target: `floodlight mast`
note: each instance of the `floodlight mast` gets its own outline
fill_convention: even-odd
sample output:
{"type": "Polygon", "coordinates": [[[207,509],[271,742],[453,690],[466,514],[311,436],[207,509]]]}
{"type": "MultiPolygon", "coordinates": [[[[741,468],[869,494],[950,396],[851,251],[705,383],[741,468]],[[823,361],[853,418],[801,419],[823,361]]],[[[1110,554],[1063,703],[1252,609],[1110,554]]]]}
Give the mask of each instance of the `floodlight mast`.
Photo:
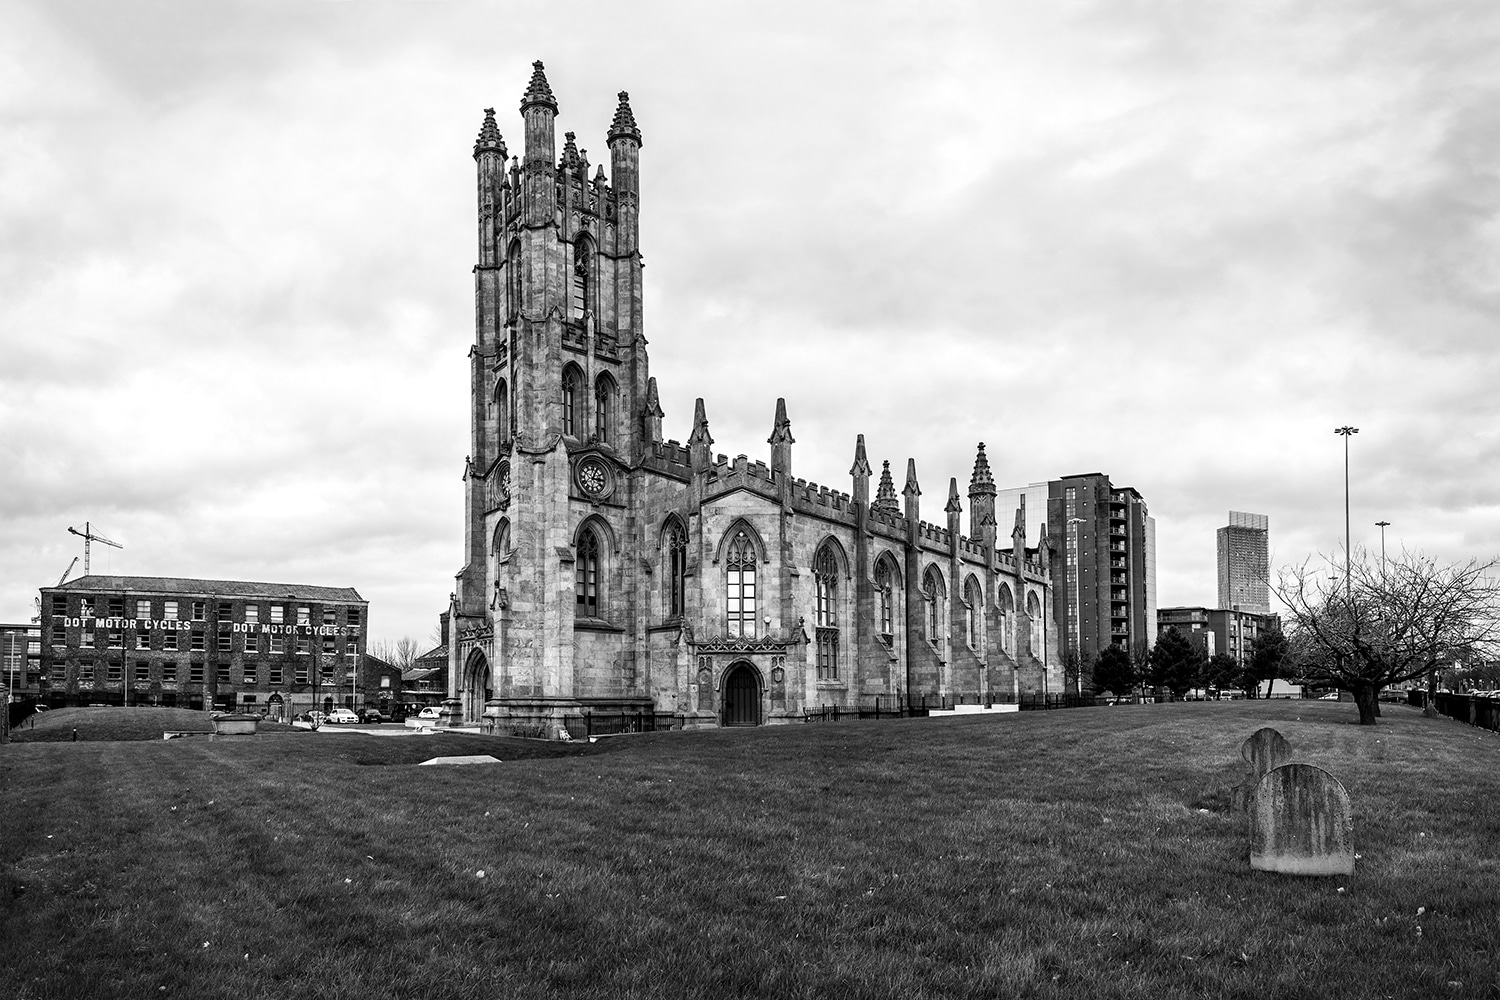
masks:
{"type": "Polygon", "coordinates": [[[90,542],[95,541],[117,548],[124,549],[122,545],[92,531],[90,522],[86,521],[84,531],[80,532],[70,525],[67,530],[71,533],[84,538],[85,542],[84,558],[85,568],[85,576],[90,575],[90,542]]]}

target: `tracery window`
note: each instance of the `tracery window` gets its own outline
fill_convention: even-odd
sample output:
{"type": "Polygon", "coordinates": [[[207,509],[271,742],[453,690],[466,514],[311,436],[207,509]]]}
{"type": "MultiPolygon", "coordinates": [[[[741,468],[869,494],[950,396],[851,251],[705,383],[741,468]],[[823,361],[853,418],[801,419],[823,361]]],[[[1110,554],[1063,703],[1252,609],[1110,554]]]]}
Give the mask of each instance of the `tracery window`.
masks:
{"type": "Polygon", "coordinates": [[[522,255],[521,248],[519,241],[513,241],[508,251],[506,265],[507,311],[508,317],[515,318],[521,311],[521,295],[522,283],[520,274],[522,263],[521,259],[522,255]]]}
{"type": "Polygon", "coordinates": [[[818,627],[832,627],[836,625],[835,614],[835,603],[837,584],[837,561],[831,547],[825,545],[819,551],[814,562],[814,575],[816,595],[815,621],[818,627]]]}
{"type": "Polygon", "coordinates": [[[574,248],[574,263],[572,279],[572,315],[574,319],[583,319],[591,301],[591,279],[594,256],[592,244],[586,239],[579,239],[574,248]]]}
{"type": "Polygon", "coordinates": [[[1035,592],[1028,594],[1026,602],[1026,612],[1030,629],[1030,642],[1032,655],[1040,659],[1044,654],[1044,623],[1041,611],[1041,606],[1035,592]]]}
{"type": "Polygon", "coordinates": [[[998,592],[999,622],[1001,630],[1000,644],[1003,651],[1009,655],[1015,655],[1015,615],[1014,604],[1009,587],[1001,583],[998,592]]]}
{"type": "Polygon", "coordinates": [[[579,376],[576,368],[570,366],[564,370],[562,382],[563,408],[563,432],[571,436],[579,436],[581,414],[578,407],[579,387],[579,376]]]}
{"type": "Polygon", "coordinates": [[[893,635],[894,574],[888,561],[881,561],[876,567],[875,582],[878,600],[880,632],[887,637],[893,635]]]}
{"type": "Polygon", "coordinates": [[[942,608],[943,593],[941,580],[936,569],[929,569],[924,579],[924,598],[927,604],[927,627],[928,638],[935,643],[940,643],[944,636],[942,608]]]}
{"type": "Polygon", "coordinates": [[[978,650],[982,647],[983,595],[977,579],[971,576],[966,583],[965,590],[966,638],[970,649],[978,650]]]}
{"type": "Polygon", "coordinates": [[[613,380],[605,373],[597,380],[595,388],[595,437],[600,442],[610,441],[610,431],[614,407],[615,388],[613,380]]]}
{"type": "Polygon", "coordinates": [[[670,618],[681,617],[685,612],[685,579],[687,546],[686,537],[681,525],[675,520],[669,523],[664,548],[664,557],[666,562],[667,600],[667,613],[670,618]]]}
{"type": "Polygon", "coordinates": [[[838,634],[837,621],[837,587],[838,561],[830,545],[824,545],[818,552],[814,561],[814,575],[816,600],[815,623],[817,674],[819,680],[836,680],[838,675],[837,660],[838,634]]]}
{"type": "Polygon", "coordinates": [[[729,637],[754,638],[756,634],[756,548],[746,530],[740,529],[732,539],[726,558],[726,589],[727,633],[729,637]]]}
{"type": "Polygon", "coordinates": [[[575,565],[576,613],[580,617],[597,618],[599,613],[599,579],[600,559],[598,541],[594,531],[585,529],[580,536],[577,546],[575,565]]]}
{"type": "Polygon", "coordinates": [[[504,378],[497,380],[492,401],[495,411],[496,441],[505,441],[509,436],[508,390],[506,382],[504,378]]]}

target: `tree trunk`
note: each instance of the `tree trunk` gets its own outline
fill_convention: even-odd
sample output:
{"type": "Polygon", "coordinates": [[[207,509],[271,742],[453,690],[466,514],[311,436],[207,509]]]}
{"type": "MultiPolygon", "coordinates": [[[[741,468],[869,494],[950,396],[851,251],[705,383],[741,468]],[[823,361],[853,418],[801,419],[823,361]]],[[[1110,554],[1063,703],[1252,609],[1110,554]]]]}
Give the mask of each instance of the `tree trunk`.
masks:
{"type": "Polygon", "coordinates": [[[1353,687],[1352,691],[1358,709],[1360,725],[1375,725],[1378,712],[1378,688],[1373,683],[1363,682],[1353,687]]]}

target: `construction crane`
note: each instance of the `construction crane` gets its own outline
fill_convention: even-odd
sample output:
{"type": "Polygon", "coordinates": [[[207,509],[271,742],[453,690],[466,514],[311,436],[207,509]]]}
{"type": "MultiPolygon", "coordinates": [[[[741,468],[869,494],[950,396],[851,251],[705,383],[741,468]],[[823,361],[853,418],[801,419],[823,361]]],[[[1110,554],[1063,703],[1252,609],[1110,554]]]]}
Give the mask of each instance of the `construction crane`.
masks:
{"type": "Polygon", "coordinates": [[[72,560],[67,568],[61,576],[56,586],[61,587],[66,580],[68,576],[76,565],[78,560],[76,555],[72,560]]]}
{"type": "Polygon", "coordinates": [[[85,568],[85,576],[90,575],[90,543],[94,540],[110,546],[123,549],[122,545],[103,536],[92,532],[90,522],[86,521],[85,530],[81,532],[71,526],[67,527],[69,532],[84,538],[85,542],[84,558],[85,568]]]}

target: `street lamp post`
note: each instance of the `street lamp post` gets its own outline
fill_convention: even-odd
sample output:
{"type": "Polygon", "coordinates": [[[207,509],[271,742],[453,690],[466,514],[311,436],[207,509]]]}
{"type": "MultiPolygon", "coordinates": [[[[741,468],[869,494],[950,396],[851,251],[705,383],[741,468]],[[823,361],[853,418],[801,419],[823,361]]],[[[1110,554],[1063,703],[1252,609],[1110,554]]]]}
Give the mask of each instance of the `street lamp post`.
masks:
{"type": "Polygon", "coordinates": [[[1358,428],[1346,425],[1335,429],[1335,433],[1344,438],[1345,492],[1346,538],[1346,571],[1345,575],[1346,593],[1346,600],[1350,599],[1351,591],[1350,568],[1351,540],[1349,506],[1349,438],[1354,434],[1358,433],[1358,428]]]}
{"type": "Polygon", "coordinates": [[[1385,539],[1385,528],[1391,525],[1390,521],[1382,520],[1375,523],[1381,530],[1381,559],[1382,571],[1384,572],[1386,558],[1385,539]]]}

